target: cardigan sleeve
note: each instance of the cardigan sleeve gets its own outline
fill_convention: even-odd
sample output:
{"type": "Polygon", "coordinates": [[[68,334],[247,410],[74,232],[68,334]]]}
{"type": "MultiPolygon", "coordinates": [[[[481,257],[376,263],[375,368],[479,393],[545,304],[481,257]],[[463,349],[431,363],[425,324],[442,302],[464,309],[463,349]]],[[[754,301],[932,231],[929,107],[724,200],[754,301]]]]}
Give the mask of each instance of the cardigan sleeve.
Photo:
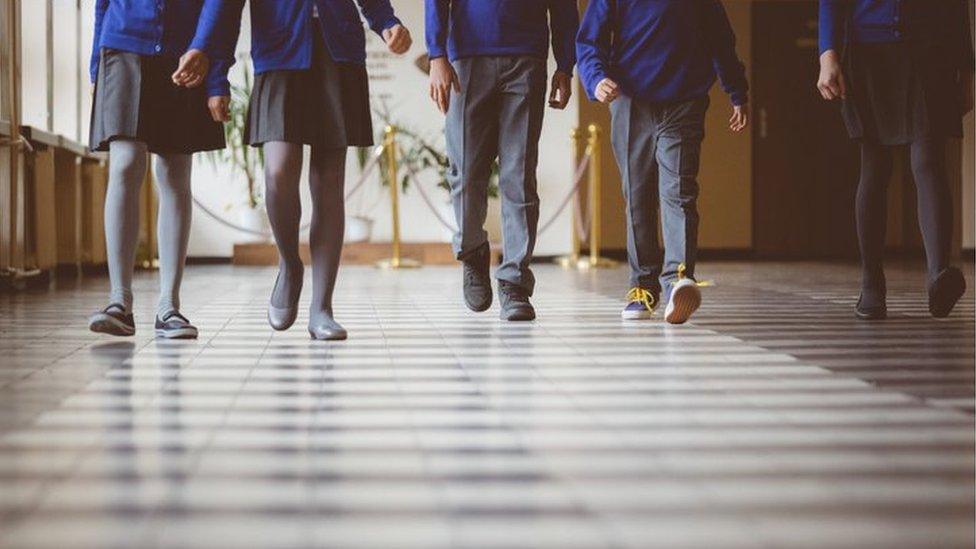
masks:
{"type": "Polygon", "coordinates": [[[556,60],[558,71],[572,75],[576,62],[575,42],[580,22],[576,0],[550,0],[549,13],[553,53],[556,60]]]}
{"type": "Polygon", "coordinates": [[[361,11],[372,31],[381,36],[384,31],[402,23],[396,16],[393,8],[389,0],[357,0],[361,11]]]}
{"type": "Polygon", "coordinates": [[[736,38],[724,7],[719,0],[708,0],[705,9],[705,35],[709,37],[714,68],[721,82],[723,89],[730,97],[733,105],[740,106],[748,103],[748,92],[749,88],[744,66],[736,52],[736,38]]]}
{"type": "Polygon", "coordinates": [[[451,0],[425,0],[425,39],[429,58],[433,59],[447,56],[447,47],[451,4],[451,0]]]}
{"type": "Polygon", "coordinates": [[[198,29],[198,35],[202,34],[206,36],[204,48],[210,58],[210,69],[205,82],[208,97],[225,96],[230,96],[229,72],[236,60],[235,55],[240,32],[242,11],[246,0],[217,0],[219,7],[213,12],[208,14],[205,22],[203,15],[198,29]]]}
{"type": "Polygon", "coordinates": [[[610,54],[613,34],[610,0],[591,0],[582,18],[576,42],[576,51],[580,77],[587,95],[591,100],[595,100],[595,89],[598,84],[609,75],[610,54]]]}
{"type": "Polygon", "coordinates": [[[819,51],[821,55],[827,51],[841,49],[844,39],[844,22],[848,14],[850,6],[848,0],[819,0],[819,51]]]}
{"type": "Polygon", "coordinates": [[[93,84],[96,80],[100,58],[100,44],[102,28],[104,17],[109,5],[109,0],[96,0],[95,7],[94,27],[92,48],[90,60],[90,79],[93,84]]]}

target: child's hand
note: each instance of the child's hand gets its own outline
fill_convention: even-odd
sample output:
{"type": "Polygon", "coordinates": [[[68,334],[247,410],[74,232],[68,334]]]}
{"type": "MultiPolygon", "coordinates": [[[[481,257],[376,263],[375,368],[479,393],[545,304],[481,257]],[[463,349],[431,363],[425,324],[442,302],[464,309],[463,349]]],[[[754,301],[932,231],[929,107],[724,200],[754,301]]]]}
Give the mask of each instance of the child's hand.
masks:
{"type": "Polygon", "coordinates": [[[409,50],[412,44],[412,39],[409,30],[401,24],[396,25],[383,31],[382,36],[388,47],[389,51],[395,54],[402,54],[409,50]]]}
{"type": "Polygon", "coordinates": [[[228,96],[215,96],[208,99],[208,107],[212,117],[215,122],[228,122],[230,119],[230,106],[231,98],[228,96]]]}
{"type": "Polygon", "coordinates": [[[748,105],[733,106],[733,113],[729,121],[730,130],[737,133],[742,131],[748,126],[749,120],[748,105]]]}
{"type": "Polygon", "coordinates": [[[549,106],[560,111],[566,108],[572,95],[572,75],[557,70],[553,75],[552,80],[549,101],[549,106]]]}
{"type": "Polygon", "coordinates": [[[620,93],[618,84],[609,78],[605,78],[597,84],[594,95],[599,102],[607,104],[611,103],[619,97],[620,93]]]}
{"type": "Polygon", "coordinates": [[[461,91],[459,80],[457,74],[446,57],[440,57],[431,60],[430,65],[430,96],[443,114],[446,114],[449,108],[452,88],[456,93],[461,91]]]}
{"type": "Polygon", "coordinates": [[[191,88],[198,86],[202,83],[209,70],[209,58],[202,50],[193,49],[186,52],[180,59],[179,66],[172,76],[172,80],[176,85],[191,88]]]}
{"type": "Polygon", "coordinates": [[[827,100],[832,100],[840,98],[846,98],[846,85],[839,57],[835,50],[828,50],[821,55],[820,60],[820,72],[818,80],[817,87],[823,98],[827,100]]]}

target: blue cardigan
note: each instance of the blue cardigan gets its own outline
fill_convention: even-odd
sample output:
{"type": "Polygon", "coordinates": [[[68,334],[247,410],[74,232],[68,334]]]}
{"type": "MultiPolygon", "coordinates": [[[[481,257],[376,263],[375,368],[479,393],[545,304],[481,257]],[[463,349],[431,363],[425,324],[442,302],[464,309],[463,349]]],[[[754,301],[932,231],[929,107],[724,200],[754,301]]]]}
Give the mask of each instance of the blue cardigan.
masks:
{"type": "Polygon", "coordinates": [[[448,56],[451,61],[464,57],[526,55],[547,59],[549,53],[550,27],[552,35],[551,43],[558,70],[571,75],[576,61],[575,38],[579,25],[579,14],[576,0],[425,0],[426,40],[429,56],[433,58],[448,56]]]}
{"type": "Polygon", "coordinates": [[[94,34],[90,67],[91,82],[96,82],[101,48],[109,48],[144,55],[161,55],[180,56],[190,49],[200,49],[209,55],[212,69],[205,82],[205,88],[211,96],[226,95],[226,88],[220,73],[226,74],[226,68],[232,60],[219,55],[214,41],[219,22],[218,15],[222,0],[96,0],[94,34]]]}
{"type": "Polygon", "coordinates": [[[577,41],[577,53],[581,78],[588,96],[594,100],[596,85],[605,78],[611,78],[619,84],[623,93],[631,97],[657,103],[684,101],[706,96],[718,76],[735,106],[748,103],[748,84],[744,68],[735,51],[735,36],[720,0],[591,0],[583,19],[577,41]]]}
{"type": "Polygon", "coordinates": [[[840,51],[848,43],[888,43],[906,40],[916,40],[949,46],[950,50],[943,52],[953,57],[959,68],[973,70],[973,59],[970,21],[968,8],[965,0],[820,0],[819,13],[819,48],[821,54],[829,50],[840,51]]]}
{"type": "MultiPolygon", "coordinates": [[[[360,9],[371,29],[378,34],[401,23],[396,17],[389,0],[250,0],[251,26],[251,54],[256,74],[277,70],[302,70],[311,67],[312,51],[312,32],[320,32],[332,58],[337,62],[362,64],[366,62],[365,34],[360,17],[360,9]],[[313,20],[313,4],[320,16],[313,20]]],[[[240,29],[241,13],[245,0],[224,0],[221,16],[221,49],[234,52],[240,29]]],[[[227,70],[221,76],[226,80],[227,70]]]]}

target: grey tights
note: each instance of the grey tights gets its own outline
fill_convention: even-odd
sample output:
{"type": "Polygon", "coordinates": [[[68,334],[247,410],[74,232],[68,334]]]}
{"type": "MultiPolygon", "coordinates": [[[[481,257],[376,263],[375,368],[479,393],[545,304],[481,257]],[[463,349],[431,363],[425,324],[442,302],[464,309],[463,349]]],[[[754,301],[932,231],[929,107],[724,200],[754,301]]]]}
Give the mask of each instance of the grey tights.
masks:
{"type": "MultiPolygon", "coordinates": [[[[312,147],[309,180],[312,202],[312,219],[309,236],[313,275],[313,288],[310,309],[310,326],[338,326],[333,317],[332,301],[339,265],[345,228],[344,185],[346,148],[312,147]]],[[[299,252],[301,205],[299,189],[303,157],[303,145],[283,142],[268,142],[263,145],[266,168],[266,205],[275,240],[279,251],[279,278],[271,298],[273,307],[285,308],[297,302],[301,291],[303,268],[299,252]]]]}
{"type": "MultiPolygon", "coordinates": [[[[127,140],[115,140],[110,143],[110,171],[105,206],[105,226],[109,272],[111,284],[110,302],[122,304],[128,312],[132,306],[132,279],[139,228],[139,198],[147,164],[147,145],[143,142],[127,140]]],[[[172,311],[180,311],[179,293],[187,250],[192,213],[191,176],[192,160],[189,154],[162,154],[155,157],[155,171],[159,204],[157,232],[160,269],[160,297],[156,313],[161,317],[172,311]]]]}

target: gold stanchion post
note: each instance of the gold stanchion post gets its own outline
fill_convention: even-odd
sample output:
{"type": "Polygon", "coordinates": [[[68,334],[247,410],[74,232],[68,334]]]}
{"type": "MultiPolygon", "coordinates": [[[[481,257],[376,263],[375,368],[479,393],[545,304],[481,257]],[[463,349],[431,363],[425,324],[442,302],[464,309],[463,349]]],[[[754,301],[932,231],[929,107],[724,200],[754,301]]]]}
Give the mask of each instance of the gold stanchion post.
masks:
{"type": "Polygon", "coordinates": [[[384,146],[387,162],[388,176],[390,191],[392,218],[392,257],[378,262],[377,267],[385,269],[398,269],[417,268],[421,266],[420,262],[412,259],[402,257],[401,252],[398,180],[398,161],[396,147],[396,128],[391,125],[385,128],[384,146]]]}
{"type": "MultiPolygon", "coordinates": [[[[557,260],[559,265],[565,268],[577,268],[580,260],[580,248],[581,244],[577,230],[578,221],[577,216],[577,209],[575,206],[576,201],[580,200],[578,194],[573,198],[574,204],[571,213],[571,251],[569,255],[561,257],[557,260]]],[[[573,175],[576,176],[580,163],[581,158],[579,154],[582,134],[579,128],[574,128],[571,133],[571,139],[573,166],[573,175]]],[[[576,186],[576,181],[573,181],[573,185],[576,186]]]]}
{"type": "Polygon", "coordinates": [[[601,198],[602,186],[601,128],[595,124],[591,124],[588,129],[589,134],[587,151],[590,155],[589,176],[589,188],[590,214],[591,222],[589,244],[590,251],[589,257],[581,260],[579,266],[584,269],[610,268],[619,265],[616,261],[601,257],[601,214],[602,202],[601,198]]]}

